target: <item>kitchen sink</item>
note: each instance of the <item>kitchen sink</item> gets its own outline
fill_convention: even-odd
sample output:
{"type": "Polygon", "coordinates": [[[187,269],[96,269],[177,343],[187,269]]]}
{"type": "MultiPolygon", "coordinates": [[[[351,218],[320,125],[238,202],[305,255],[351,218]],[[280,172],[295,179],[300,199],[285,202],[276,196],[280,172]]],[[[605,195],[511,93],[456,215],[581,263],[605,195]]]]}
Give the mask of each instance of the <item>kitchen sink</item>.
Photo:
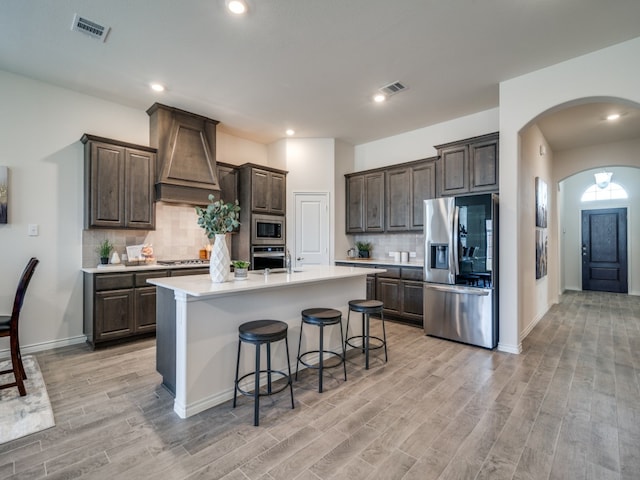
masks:
{"type": "MultiPolygon", "coordinates": [[[[275,269],[271,269],[253,270],[249,271],[250,274],[259,275],[265,275],[276,274],[287,273],[287,270],[284,268],[273,268],[275,269]]],[[[293,273],[300,271],[300,270],[293,269],[292,272],[293,273]]]]}

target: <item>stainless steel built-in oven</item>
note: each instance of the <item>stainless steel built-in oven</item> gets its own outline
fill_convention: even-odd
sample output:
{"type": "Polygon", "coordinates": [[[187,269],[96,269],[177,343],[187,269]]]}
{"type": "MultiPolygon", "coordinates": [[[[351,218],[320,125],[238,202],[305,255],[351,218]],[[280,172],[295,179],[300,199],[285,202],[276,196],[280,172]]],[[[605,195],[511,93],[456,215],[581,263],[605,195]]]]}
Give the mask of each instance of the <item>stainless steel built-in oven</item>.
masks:
{"type": "Polygon", "coordinates": [[[285,246],[253,246],[251,249],[251,270],[263,270],[267,268],[272,269],[282,269],[285,265],[285,246]]]}
{"type": "Polygon", "coordinates": [[[270,215],[262,215],[254,214],[251,218],[251,245],[284,245],[285,241],[285,217],[270,215]]]}

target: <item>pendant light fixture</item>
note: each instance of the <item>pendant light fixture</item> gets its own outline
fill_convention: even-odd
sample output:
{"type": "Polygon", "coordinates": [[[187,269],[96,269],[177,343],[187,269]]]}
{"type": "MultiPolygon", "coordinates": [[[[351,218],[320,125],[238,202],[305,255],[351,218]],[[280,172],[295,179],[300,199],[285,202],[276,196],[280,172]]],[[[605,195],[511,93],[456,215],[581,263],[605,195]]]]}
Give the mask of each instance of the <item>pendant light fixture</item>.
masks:
{"type": "Polygon", "coordinates": [[[598,187],[598,188],[602,189],[606,188],[609,184],[611,180],[612,174],[612,172],[602,171],[604,172],[599,172],[594,174],[595,182],[598,187]]]}

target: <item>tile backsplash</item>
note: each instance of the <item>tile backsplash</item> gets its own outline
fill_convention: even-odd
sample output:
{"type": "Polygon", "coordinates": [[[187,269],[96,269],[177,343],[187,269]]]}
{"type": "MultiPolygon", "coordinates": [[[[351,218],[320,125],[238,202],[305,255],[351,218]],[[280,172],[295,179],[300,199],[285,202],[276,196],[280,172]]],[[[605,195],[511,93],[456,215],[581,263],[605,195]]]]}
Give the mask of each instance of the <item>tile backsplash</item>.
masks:
{"type": "Polygon", "coordinates": [[[162,202],[156,202],[156,230],[152,231],[118,230],[106,230],[92,229],[83,231],[83,256],[82,263],[83,267],[93,267],[99,263],[99,257],[96,251],[97,246],[106,238],[113,244],[120,257],[126,252],[125,247],[140,244],[152,244],[156,259],[191,259],[198,258],[199,250],[209,242],[203,229],[197,225],[197,215],[193,206],[183,205],[173,205],[162,202]]]}
{"type": "MultiPolygon", "coordinates": [[[[398,251],[416,252],[416,257],[409,260],[418,262],[424,260],[424,236],[422,232],[419,233],[364,234],[352,235],[354,248],[357,241],[370,242],[373,246],[370,252],[371,258],[378,259],[389,259],[389,252],[398,251]]],[[[341,255],[346,258],[346,251],[341,255]]],[[[342,258],[337,253],[336,258],[342,258]]]]}

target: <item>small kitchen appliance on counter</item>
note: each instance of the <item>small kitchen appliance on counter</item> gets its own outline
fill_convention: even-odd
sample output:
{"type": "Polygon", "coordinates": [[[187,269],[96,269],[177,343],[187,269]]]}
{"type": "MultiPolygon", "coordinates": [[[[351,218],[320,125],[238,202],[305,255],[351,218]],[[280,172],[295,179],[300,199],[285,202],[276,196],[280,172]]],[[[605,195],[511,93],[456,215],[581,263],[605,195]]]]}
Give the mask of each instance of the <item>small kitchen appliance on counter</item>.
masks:
{"type": "Polygon", "coordinates": [[[179,260],[158,260],[155,262],[159,265],[172,266],[176,266],[195,265],[193,266],[202,265],[209,265],[209,260],[203,259],[183,259],[179,260]]]}

